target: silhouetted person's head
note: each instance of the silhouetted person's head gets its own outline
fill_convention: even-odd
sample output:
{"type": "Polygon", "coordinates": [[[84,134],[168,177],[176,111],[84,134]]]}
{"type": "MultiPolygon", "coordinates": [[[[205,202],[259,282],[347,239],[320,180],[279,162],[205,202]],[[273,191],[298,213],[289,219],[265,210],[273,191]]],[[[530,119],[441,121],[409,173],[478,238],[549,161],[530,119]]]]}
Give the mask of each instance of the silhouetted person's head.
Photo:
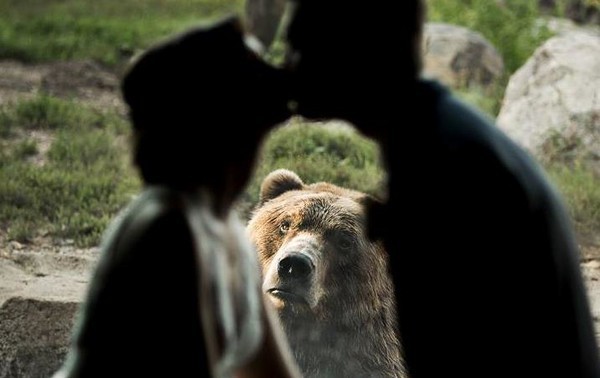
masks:
{"type": "Polygon", "coordinates": [[[287,67],[295,73],[294,97],[298,102],[298,113],[310,118],[341,118],[353,121],[368,116],[377,116],[379,110],[392,106],[398,101],[396,96],[389,96],[386,88],[395,87],[400,91],[403,86],[411,85],[420,72],[420,40],[423,14],[422,4],[417,0],[370,2],[362,0],[294,0],[295,6],[287,32],[288,48],[287,67]]]}
{"type": "Polygon", "coordinates": [[[237,18],[228,18],[216,24],[187,31],[150,48],[132,64],[122,81],[122,94],[129,108],[136,140],[135,161],[145,182],[183,188],[206,186],[219,196],[236,195],[244,187],[251,173],[260,141],[273,126],[289,117],[283,73],[267,65],[245,44],[243,31],[237,18]]]}

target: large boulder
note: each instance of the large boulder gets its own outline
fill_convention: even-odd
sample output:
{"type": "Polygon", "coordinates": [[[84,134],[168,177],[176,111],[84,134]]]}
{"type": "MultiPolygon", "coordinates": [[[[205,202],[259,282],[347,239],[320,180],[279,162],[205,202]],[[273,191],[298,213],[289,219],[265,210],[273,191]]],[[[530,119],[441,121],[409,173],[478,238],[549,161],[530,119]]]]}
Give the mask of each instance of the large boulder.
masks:
{"type": "Polygon", "coordinates": [[[0,239],[0,378],[48,378],[63,362],[67,352],[74,322],[79,305],[84,297],[91,274],[97,260],[97,249],[80,250],[70,247],[44,248],[34,251],[27,251],[26,247],[16,242],[4,242],[0,239]]]}
{"type": "Polygon", "coordinates": [[[498,84],[504,72],[504,62],[496,48],[480,34],[464,27],[441,23],[430,22],[425,25],[423,42],[424,64],[424,75],[437,79],[453,88],[476,87],[480,89],[492,89],[498,84]]]}
{"type": "Polygon", "coordinates": [[[563,34],[550,39],[536,50],[533,55],[510,79],[497,120],[499,127],[503,129],[514,139],[541,160],[553,159],[564,153],[574,156],[596,159],[600,158],[600,36],[589,33],[572,32],[563,34]]]}
{"type": "Polygon", "coordinates": [[[46,378],[51,376],[58,368],[65,358],[68,348],[73,323],[78,307],[78,303],[70,302],[63,303],[15,297],[6,301],[0,308],[0,378],[46,378]]]}

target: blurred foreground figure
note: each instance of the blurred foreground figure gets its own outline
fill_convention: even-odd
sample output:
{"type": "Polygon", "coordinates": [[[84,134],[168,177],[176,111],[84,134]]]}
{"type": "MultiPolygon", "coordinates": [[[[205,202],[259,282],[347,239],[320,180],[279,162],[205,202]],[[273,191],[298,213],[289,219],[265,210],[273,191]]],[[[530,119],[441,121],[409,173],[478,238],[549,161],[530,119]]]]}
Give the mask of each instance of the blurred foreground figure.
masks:
{"type": "Polygon", "coordinates": [[[73,343],[66,362],[54,377],[294,377],[298,374],[276,316],[261,294],[259,270],[255,254],[245,238],[244,227],[231,206],[243,189],[252,171],[257,149],[263,137],[274,126],[289,117],[282,73],[266,65],[244,44],[244,35],[237,19],[228,18],[210,26],[187,31],[151,48],[134,62],[122,81],[123,96],[129,108],[135,138],[134,161],[144,181],[143,191],[114,221],[101,246],[101,256],[74,331],[73,343]]]}
{"type": "Polygon", "coordinates": [[[441,85],[421,78],[420,50],[423,8],[417,0],[376,4],[355,0],[298,0],[287,33],[289,47],[286,64],[295,76],[294,95],[299,115],[318,120],[337,118],[349,121],[362,132],[380,143],[389,175],[387,202],[370,210],[370,232],[372,237],[382,239],[389,254],[398,308],[401,340],[410,377],[527,377],[600,378],[597,348],[590,309],[579,265],[579,255],[571,224],[561,199],[535,161],[495,126],[493,121],[460,101],[441,85]]]}
{"type": "Polygon", "coordinates": [[[277,33],[283,18],[286,6],[287,0],[245,0],[245,15],[246,27],[249,33],[255,36],[261,43],[263,49],[268,50],[274,42],[277,36],[277,33]]]}

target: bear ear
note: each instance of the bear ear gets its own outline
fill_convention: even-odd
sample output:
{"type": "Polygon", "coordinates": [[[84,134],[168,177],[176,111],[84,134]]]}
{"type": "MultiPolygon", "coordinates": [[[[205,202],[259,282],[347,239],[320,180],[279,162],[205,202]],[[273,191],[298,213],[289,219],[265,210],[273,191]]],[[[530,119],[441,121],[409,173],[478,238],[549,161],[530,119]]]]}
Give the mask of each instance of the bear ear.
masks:
{"type": "Polygon", "coordinates": [[[304,183],[295,172],[285,169],[278,169],[268,174],[263,181],[260,192],[259,205],[261,205],[270,200],[290,190],[298,190],[304,188],[304,183]]]}

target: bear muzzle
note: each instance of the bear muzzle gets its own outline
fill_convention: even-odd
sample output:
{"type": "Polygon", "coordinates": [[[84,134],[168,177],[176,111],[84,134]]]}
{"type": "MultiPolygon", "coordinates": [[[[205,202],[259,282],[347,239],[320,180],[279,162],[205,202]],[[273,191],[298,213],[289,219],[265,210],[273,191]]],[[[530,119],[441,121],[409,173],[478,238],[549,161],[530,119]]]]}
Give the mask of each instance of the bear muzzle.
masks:
{"type": "Polygon", "coordinates": [[[263,284],[263,289],[271,298],[277,307],[294,306],[307,306],[311,308],[315,307],[317,303],[317,299],[313,292],[315,272],[315,264],[309,255],[302,252],[295,252],[293,251],[286,254],[279,259],[274,261],[268,271],[263,284]]]}

